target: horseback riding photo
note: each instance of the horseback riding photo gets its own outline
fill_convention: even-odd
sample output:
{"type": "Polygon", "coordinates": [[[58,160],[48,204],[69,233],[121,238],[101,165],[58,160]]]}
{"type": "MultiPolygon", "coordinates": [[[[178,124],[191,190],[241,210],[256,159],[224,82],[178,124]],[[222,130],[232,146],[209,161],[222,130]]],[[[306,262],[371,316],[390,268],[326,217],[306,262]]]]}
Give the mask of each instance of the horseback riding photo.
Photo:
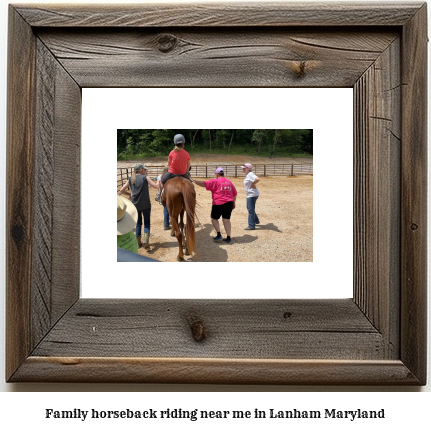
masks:
{"type": "Polygon", "coordinates": [[[139,222],[144,222],[144,233],[138,222],[134,231],[138,245],[138,254],[163,262],[313,262],[313,129],[179,129],[117,129],[117,192],[137,201],[135,194],[145,186],[145,207],[139,222]],[[154,202],[155,208],[148,210],[148,202],[154,202]],[[132,178],[138,178],[138,191],[132,178]]]}

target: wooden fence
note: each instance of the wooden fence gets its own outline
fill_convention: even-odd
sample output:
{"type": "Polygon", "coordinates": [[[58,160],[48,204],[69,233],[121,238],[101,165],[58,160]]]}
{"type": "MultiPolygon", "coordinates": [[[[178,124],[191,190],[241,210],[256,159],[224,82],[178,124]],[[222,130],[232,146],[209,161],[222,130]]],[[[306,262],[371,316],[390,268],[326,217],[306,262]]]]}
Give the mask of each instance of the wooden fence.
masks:
{"type": "MultiPolygon", "coordinates": [[[[257,164],[253,165],[253,172],[258,176],[285,176],[308,175],[313,175],[313,164],[295,164],[257,164]]],[[[225,164],[212,164],[210,165],[192,165],[190,173],[191,173],[192,178],[215,178],[215,170],[219,167],[223,167],[226,177],[232,177],[236,178],[245,176],[241,165],[225,164]]],[[[122,168],[117,168],[117,191],[119,191],[133,172],[133,167],[126,167],[122,168]]],[[[148,170],[147,174],[154,179],[163,172],[164,166],[148,166],[148,170]]]]}

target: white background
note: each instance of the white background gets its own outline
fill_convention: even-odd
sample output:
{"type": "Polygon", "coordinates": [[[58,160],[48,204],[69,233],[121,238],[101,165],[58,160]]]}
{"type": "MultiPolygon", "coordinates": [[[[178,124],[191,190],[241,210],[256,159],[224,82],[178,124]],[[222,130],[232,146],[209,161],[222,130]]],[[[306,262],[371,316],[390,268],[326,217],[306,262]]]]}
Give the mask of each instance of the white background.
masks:
{"type": "MultiPolygon", "coordinates": [[[[371,430],[380,430],[384,427],[423,429],[429,429],[430,384],[423,388],[351,387],[321,387],[245,386],[156,385],[68,384],[5,384],[0,376],[0,423],[5,429],[19,426],[48,429],[71,429],[76,430],[79,425],[93,430],[94,422],[84,422],[80,425],[76,420],[47,422],[44,418],[44,408],[71,409],[76,408],[87,409],[96,408],[109,410],[127,407],[134,409],[177,407],[187,408],[240,409],[269,408],[286,409],[299,408],[314,409],[335,408],[342,409],[371,408],[375,409],[386,408],[388,417],[383,424],[379,422],[319,421],[318,426],[323,429],[340,429],[366,427],[371,430]],[[252,391],[255,393],[224,393],[219,395],[218,391],[252,391]],[[185,391],[179,396],[174,393],[157,394],[158,391],[185,391]],[[126,391],[122,395],[111,394],[110,391],[126,391]],[[389,394],[377,392],[382,390],[394,392],[389,394]],[[40,394],[32,394],[33,391],[44,392],[40,394]],[[417,391],[425,391],[428,393],[411,393],[417,391]],[[85,391],[78,394],[74,391],[85,391]],[[99,391],[103,393],[95,393],[91,391],[99,391]],[[144,392],[156,392],[150,394],[144,392]]],[[[6,42],[7,28],[7,2],[0,2],[0,65],[0,146],[1,150],[0,169],[3,185],[5,183],[6,42]]],[[[149,424],[109,421],[103,423],[104,429],[111,429],[126,425],[128,429],[143,429],[149,424]]],[[[274,428],[286,428],[292,425],[309,427],[312,422],[288,422],[280,421],[275,424],[265,422],[263,426],[270,424],[274,428]]],[[[0,343],[0,369],[4,370],[4,317],[1,322],[0,343]]],[[[1,244],[0,255],[1,271],[4,275],[5,259],[5,236],[2,228],[0,235],[1,244]]],[[[238,427],[238,423],[213,421],[205,424],[208,428],[233,426],[238,427]]],[[[0,214],[0,223],[3,227],[5,222],[4,210],[5,186],[0,191],[0,201],[3,210],[0,214]]],[[[1,280],[0,313],[4,316],[4,276],[1,280]]],[[[178,422],[173,423],[176,428],[199,426],[203,423],[178,422]]],[[[249,428],[262,428],[262,422],[251,421],[243,424],[249,428]]],[[[157,426],[167,426],[162,421],[157,426]]],[[[28,3],[17,0],[13,3],[28,3]]],[[[153,429],[157,429],[155,424],[151,424],[153,429]]],[[[59,0],[54,3],[65,3],[59,0]]],[[[90,0],[85,3],[96,3],[90,0]]],[[[47,0],[43,3],[53,3],[47,0]]]]}
{"type": "MultiPolygon", "coordinates": [[[[82,245],[81,249],[82,279],[82,297],[89,298],[345,298],[351,298],[353,290],[353,156],[353,89],[345,89],[174,89],[83,89],[82,202],[82,245]],[[109,212],[110,205],[100,203],[113,201],[116,184],[116,143],[117,129],[131,128],[204,129],[222,127],[228,129],[247,129],[251,128],[272,129],[314,129],[313,186],[313,262],[287,263],[206,263],[202,262],[194,264],[163,263],[164,269],[141,263],[116,263],[115,237],[113,233],[115,214],[109,212]],[[104,178],[105,187],[98,186],[95,194],[95,165],[104,167],[97,180],[104,178]],[[181,109],[173,108],[170,101],[181,100],[181,109]],[[161,277],[159,272],[175,274],[175,283],[171,277],[161,277]],[[195,101],[212,100],[208,106],[202,106],[195,101]],[[146,274],[142,278],[135,274],[146,274]]],[[[257,205],[257,212],[272,197],[262,194],[257,205]]],[[[245,205],[244,190],[239,190],[238,205],[245,205]]],[[[161,211],[161,207],[153,201],[152,212],[161,211]]]]}

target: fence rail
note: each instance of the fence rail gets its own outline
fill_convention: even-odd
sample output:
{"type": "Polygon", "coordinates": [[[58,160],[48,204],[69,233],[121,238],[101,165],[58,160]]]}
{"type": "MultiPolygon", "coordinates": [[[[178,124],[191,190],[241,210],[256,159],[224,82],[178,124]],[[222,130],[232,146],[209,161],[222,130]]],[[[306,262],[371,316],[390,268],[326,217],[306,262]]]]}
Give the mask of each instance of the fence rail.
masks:
{"type": "MultiPolygon", "coordinates": [[[[285,176],[308,175],[313,175],[313,164],[295,164],[257,164],[253,165],[253,172],[258,176],[285,176]]],[[[213,164],[209,165],[192,165],[190,173],[193,178],[213,178],[215,171],[218,167],[223,167],[226,177],[244,177],[245,175],[242,169],[242,165],[224,164],[213,164]]],[[[117,192],[126,183],[128,178],[133,174],[133,167],[125,167],[123,168],[117,168],[117,192]]],[[[147,174],[154,178],[161,174],[165,166],[148,166],[147,174]]]]}

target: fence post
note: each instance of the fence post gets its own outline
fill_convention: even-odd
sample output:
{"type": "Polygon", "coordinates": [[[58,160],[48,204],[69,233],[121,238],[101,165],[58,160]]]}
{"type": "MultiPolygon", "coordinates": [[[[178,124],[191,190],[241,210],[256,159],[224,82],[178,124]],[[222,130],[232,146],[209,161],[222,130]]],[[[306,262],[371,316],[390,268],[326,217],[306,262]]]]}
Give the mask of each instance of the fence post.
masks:
{"type": "MultiPolygon", "coordinates": [[[[289,175],[289,164],[285,164],[275,165],[263,165],[263,176],[276,175],[289,175]],[[273,172],[271,175],[271,166],[273,172]]],[[[299,174],[307,173],[313,175],[313,164],[295,164],[291,161],[290,168],[290,176],[295,176],[295,170],[295,166],[301,166],[296,171],[299,174]]],[[[120,170],[120,175],[121,189],[128,180],[129,176],[132,176],[134,169],[133,167],[127,167],[123,168],[119,167],[117,170],[117,187],[118,185],[118,170],[120,170]]],[[[238,178],[239,176],[238,169],[238,165],[234,164],[234,171],[228,171],[232,165],[225,164],[225,172],[227,176],[231,174],[238,178]]],[[[205,178],[208,178],[208,162],[204,165],[195,165],[195,175],[198,176],[201,168],[205,168],[205,178]]],[[[150,169],[154,169],[159,175],[159,167],[161,170],[164,166],[154,166],[150,169]]],[[[255,173],[258,173],[260,165],[255,165],[255,173]]],[[[215,165],[209,165],[213,168],[215,165]]],[[[216,169],[219,166],[215,164],[216,169]]],[[[202,178],[203,176],[203,170],[202,172],[202,178]]]]}

